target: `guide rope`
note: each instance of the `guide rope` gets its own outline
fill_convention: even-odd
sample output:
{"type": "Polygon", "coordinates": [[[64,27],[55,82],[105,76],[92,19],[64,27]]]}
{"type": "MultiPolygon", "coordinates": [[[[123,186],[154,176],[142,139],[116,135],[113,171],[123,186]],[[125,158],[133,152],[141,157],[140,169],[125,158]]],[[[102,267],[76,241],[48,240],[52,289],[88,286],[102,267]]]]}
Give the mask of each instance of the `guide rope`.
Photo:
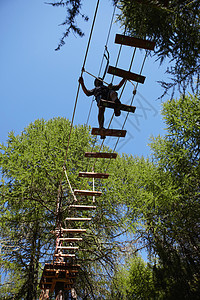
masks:
{"type": "MultiPolygon", "coordinates": [[[[99,77],[102,69],[104,58],[107,47],[109,40],[112,27],[113,23],[113,21],[115,13],[116,7],[117,5],[115,4],[111,20],[108,33],[107,36],[105,47],[101,62],[98,74],[98,78],[99,77]]],[[[88,125],[89,120],[91,113],[92,108],[94,100],[94,97],[93,97],[90,107],[87,120],[86,125],[88,125]]]]}
{"type": "MultiPolygon", "coordinates": [[[[93,19],[92,26],[91,28],[88,42],[85,55],[83,64],[81,74],[82,75],[86,62],[87,57],[89,49],[92,36],[94,28],[94,26],[96,19],[98,9],[100,0],[97,0],[96,7],[93,19]]],[[[77,105],[80,88],[80,84],[79,82],[78,87],[75,102],[74,107],[72,119],[70,129],[69,135],[68,142],[66,150],[66,152],[63,165],[64,167],[66,163],[69,146],[71,135],[73,126],[74,116],[75,118],[75,113],[77,105]]],[[[62,172],[60,181],[58,191],[57,202],[57,206],[59,201],[60,196],[62,181],[64,173],[64,169],[62,172]]]]}

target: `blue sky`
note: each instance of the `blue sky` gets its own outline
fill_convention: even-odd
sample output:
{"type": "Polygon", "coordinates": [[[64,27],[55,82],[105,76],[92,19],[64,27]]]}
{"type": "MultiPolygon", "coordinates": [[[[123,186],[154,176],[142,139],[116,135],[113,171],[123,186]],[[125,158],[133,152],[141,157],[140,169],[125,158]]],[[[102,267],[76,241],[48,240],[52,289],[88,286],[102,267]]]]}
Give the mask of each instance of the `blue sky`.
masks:
{"type": "MultiPolygon", "coordinates": [[[[48,119],[56,117],[65,117],[71,120],[78,86],[78,79],[80,75],[96,3],[96,1],[85,1],[81,11],[90,18],[87,23],[79,19],[79,24],[85,33],[83,38],[76,37],[72,33],[66,41],[66,45],[59,51],[54,51],[64,30],[60,24],[64,21],[66,12],[64,8],[56,8],[46,4],[40,0],[29,1],[25,0],[0,0],[0,85],[1,112],[0,123],[0,142],[6,143],[8,132],[13,131],[19,135],[28,124],[40,118],[48,119]]],[[[148,140],[151,135],[163,134],[164,125],[161,119],[160,110],[160,100],[155,100],[163,93],[157,81],[165,77],[164,71],[166,66],[159,67],[159,63],[155,61],[155,57],[149,57],[146,62],[142,74],[147,77],[144,85],[140,84],[134,102],[136,109],[136,113],[130,115],[126,124],[127,136],[120,141],[117,151],[140,156],[149,154],[148,140]]],[[[112,1],[106,0],[101,0],[85,68],[89,72],[97,76],[98,74],[113,10],[112,1]]],[[[87,98],[80,89],[74,124],[86,124],[92,98],[87,98]]],[[[120,45],[114,43],[115,34],[123,32],[118,24],[114,23],[112,29],[108,45],[111,59],[110,64],[114,66],[120,45]]],[[[118,66],[123,69],[128,70],[133,50],[129,47],[123,47],[118,66]]],[[[133,64],[132,72],[138,73],[140,69],[145,52],[137,49],[133,64]]],[[[121,99],[125,103],[129,103],[132,95],[133,87],[129,82],[121,99]]],[[[97,127],[97,106],[93,103],[89,124],[93,127],[97,127]]],[[[119,118],[115,118],[111,128],[120,129],[125,117],[124,112],[119,118]]],[[[94,79],[90,76],[84,73],[85,84],[88,88],[92,88],[94,79]]],[[[107,138],[105,144],[111,147],[115,144],[116,138],[107,138]]],[[[107,109],[106,114],[106,125],[111,116],[111,110],[107,109]]],[[[111,78],[108,74],[105,80],[109,82],[111,78]]],[[[118,83],[120,79],[115,77],[114,83],[118,83]]]]}

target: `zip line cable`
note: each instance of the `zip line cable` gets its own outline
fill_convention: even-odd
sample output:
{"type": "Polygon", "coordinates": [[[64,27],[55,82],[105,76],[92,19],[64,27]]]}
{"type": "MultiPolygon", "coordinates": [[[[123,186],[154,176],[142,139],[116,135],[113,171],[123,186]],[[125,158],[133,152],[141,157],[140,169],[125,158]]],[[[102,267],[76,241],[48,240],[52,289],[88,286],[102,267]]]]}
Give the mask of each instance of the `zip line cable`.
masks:
{"type": "MultiPolygon", "coordinates": [[[[94,26],[96,19],[98,9],[100,0],[97,0],[96,8],[95,11],[93,19],[92,26],[90,32],[89,38],[86,51],[82,68],[81,72],[81,76],[82,75],[86,62],[87,57],[90,45],[92,35],[94,27],[94,26]]],[[[63,165],[64,167],[66,163],[69,146],[70,140],[73,124],[74,119],[75,115],[76,108],[78,100],[78,97],[80,88],[80,84],[79,82],[78,86],[75,103],[74,106],[73,114],[71,123],[69,135],[68,142],[66,150],[66,152],[63,165]]],[[[60,181],[58,190],[57,201],[57,209],[59,205],[59,201],[61,189],[62,181],[64,173],[64,170],[62,170],[61,178],[60,181]]]]}

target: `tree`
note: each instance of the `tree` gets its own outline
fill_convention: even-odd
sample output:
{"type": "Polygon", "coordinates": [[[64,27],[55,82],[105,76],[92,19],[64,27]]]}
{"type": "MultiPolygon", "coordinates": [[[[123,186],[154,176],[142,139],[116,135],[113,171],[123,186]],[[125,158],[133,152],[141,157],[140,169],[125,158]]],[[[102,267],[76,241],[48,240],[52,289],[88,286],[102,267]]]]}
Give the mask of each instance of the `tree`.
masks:
{"type": "MultiPolygon", "coordinates": [[[[0,188],[1,198],[0,236],[2,240],[1,267],[7,274],[4,284],[0,289],[0,293],[6,299],[38,299],[38,282],[40,278],[44,261],[51,262],[55,247],[55,238],[52,233],[55,229],[55,214],[56,204],[66,150],[69,136],[70,122],[62,118],[56,118],[48,121],[37,120],[29,125],[20,135],[15,135],[13,132],[9,133],[7,145],[1,145],[0,162],[2,176],[0,188]]],[[[116,259],[121,249],[121,243],[119,239],[125,229],[123,223],[124,214],[120,211],[119,206],[121,197],[120,190],[113,186],[117,184],[115,176],[111,176],[106,182],[97,180],[95,184],[97,190],[103,190],[103,196],[97,203],[97,210],[92,214],[93,222],[86,225],[87,233],[81,246],[81,250],[78,255],[78,259],[81,266],[80,276],[76,284],[77,294],[84,297],[88,294],[93,299],[108,293],[107,288],[114,270],[116,259]]],[[[85,158],[84,153],[91,150],[96,152],[98,145],[89,134],[89,128],[85,126],[74,126],[72,130],[66,163],[66,168],[71,185],[80,189],[91,189],[92,182],[85,179],[81,179],[78,175],[80,171],[88,170],[94,162],[85,158]]],[[[62,200],[62,212],[63,220],[71,214],[68,207],[74,200],[66,178],[63,176],[60,196],[62,200]]],[[[109,170],[113,175],[122,172],[123,167],[120,156],[115,163],[110,162],[109,170]]],[[[104,172],[108,162],[104,159],[96,162],[95,169],[99,172],[104,172]]],[[[89,199],[82,198],[83,203],[88,203],[89,199]]],[[[106,147],[101,151],[112,151],[106,147]]],[[[85,211],[82,216],[89,216],[85,211]]]]}
{"type": "Polygon", "coordinates": [[[153,273],[151,265],[144,262],[140,256],[135,255],[131,258],[127,259],[124,267],[120,267],[117,271],[113,279],[113,283],[111,295],[112,299],[121,299],[125,300],[138,299],[159,299],[158,297],[159,293],[156,291],[153,278],[153,273]]]}
{"type": "MultiPolygon", "coordinates": [[[[200,37],[199,28],[200,6],[199,1],[194,0],[192,1],[187,0],[183,1],[174,0],[170,1],[166,0],[133,0],[113,0],[113,5],[117,5],[119,9],[118,20],[125,29],[127,35],[141,38],[154,40],[156,43],[156,50],[155,52],[156,58],[161,63],[166,59],[170,59],[170,65],[166,71],[171,76],[171,82],[160,81],[161,85],[164,89],[163,96],[172,88],[172,97],[176,87],[184,93],[189,86],[194,90],[198,90],[200,65],[199,60],[200,37]]],[[[67,8],[66,20],[61,24],[65,27],[65,32],[56,50],[59,50],[65,43],[65,39],[71,31],[80,36],[85,35],[77,25],[76,19],[80,14],[86,21],[89,18],[81,13],[82,1],[57,1],[49,4],[57,7],[61,6],[67,8]]]]}
{"type": "Polygon", "coordinates": [[[156,43],[156,49],[155,53],[160,61],[162,63],[165,58],[170,58],[170,67],[166,70],[171,76],[172,80],[170,83],[162,82],[162,85],[165,89],[165,94],[169,88],[174,88],[177,84],[184,92],[189,83],[193,89],[199,81],[198,75],[200,66],[199,61],[200,34],[199,29],[199,12],[200,6],[199,1],[166,1],[165,6],[163,1],[137,1],[123,0],[119,2],[119,7],[121,11],[119,18],[120,22],[124,25],[128,34],[132,36],[153,39],[156,43]]]}
{"type": "MultiPolygon", "coordinates": [[[[38,280],[41,274],[41,264],[46,259],[51,259],[54,247],[54,237],[51,233],[55,226],[55,211],[59,182],[61,175],[69,132],[70,122],[61,118],[46,121],[42,120],[37,120],[26,128],[21,135],[15,136],[13,132],[9,134],[7,146],[1,144],[0,164],[2,173],[2,177],[0,189],[1,193],[1,237],[3,240],[1,265],[4,270],[9,272],[8,282],[13,281],[7,293],[8,298],[14,295],[16,299],[36,299],[38,291],[38,280]]],[[[77,176],[76,169],[80,167],[85,151],[93,141],[88,134],[88,128],[82,126],[72,128],[72,143],[69,150],[69,155],[70,159],[67,164],[70,171],[72,183],[77,176]]],[[[69,195],[69,189],[66,185],[65,196],[69,195]]],[[[63,204],[66,204],[67,198],[65,200],[63,204]]]]}
{"type": "MultiPolygon", "coordinates": [[[[189,95],[176,100],[169,101],[163,104],[163,113],[167,128],[167,134],[163,137],[152,138],[151,147],[153,151],[152,156],[152,160],[137,159],[124,163],[124,168],[126,168],[126,163],[129,163],[129,170],[134,170],[134,172],[126,174],[130,192],[135,198],[128,196],[126,204],[129,208],[129,212],[127,225],[130,229],[134,229],[133,233],[139,236],[148,253],[151,266],[149,270],[152,281],[153,292],[156,292],[158,299],[199,299],[200,273],[199,265],[200,259],[199,243],[200,187],[200,171],[199,167],[200,151],[199,95],[189,95]],[[137,222],[137,228],[132,227],[131,220],[136,224],[137,222]]],[[[130,283],[133,278],[130,271],[126,275],[130,283]]],[[[135,281],[128,287],[127,291],[135,288],[135,281]]],[[[124,288],[119,286],[119,290],[122,294],[124,288]]],[[[120,282],[126,279],[122,278],[120,282]]]]}

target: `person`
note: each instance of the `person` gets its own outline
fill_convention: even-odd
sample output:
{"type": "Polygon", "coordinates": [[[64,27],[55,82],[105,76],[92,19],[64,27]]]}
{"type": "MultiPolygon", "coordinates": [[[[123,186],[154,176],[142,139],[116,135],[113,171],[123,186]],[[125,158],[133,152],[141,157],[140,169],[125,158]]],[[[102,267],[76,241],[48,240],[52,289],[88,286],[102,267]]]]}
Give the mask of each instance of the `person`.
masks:
{"type": "MultiPolygon", "coordinates": [[[[94,95],[97,103],[98,109],[98,118],[99,128],[104,128],[104,117],[105,107],[104,107],[100,105],[100,101],[101,99],[115,102],[115,103],[120,104],[118,97],[117,91],[121,88],[125,81],[125,79],[122,79],[118,85],[113,85],[111,84],[107,86],[103,85],[103,81],[99,78],[96,78],[94,82],[95,88],[91,89],[93,90],[88,90],[85,85],[84,82],[82,75],[79,79],[79,84],[80,82],[83,91],[87,96],[91,96],[94,95]]],[[[119,108],[117,106],[114,110],[115,116],[120,116],[121,113],[119,108]]]]}

